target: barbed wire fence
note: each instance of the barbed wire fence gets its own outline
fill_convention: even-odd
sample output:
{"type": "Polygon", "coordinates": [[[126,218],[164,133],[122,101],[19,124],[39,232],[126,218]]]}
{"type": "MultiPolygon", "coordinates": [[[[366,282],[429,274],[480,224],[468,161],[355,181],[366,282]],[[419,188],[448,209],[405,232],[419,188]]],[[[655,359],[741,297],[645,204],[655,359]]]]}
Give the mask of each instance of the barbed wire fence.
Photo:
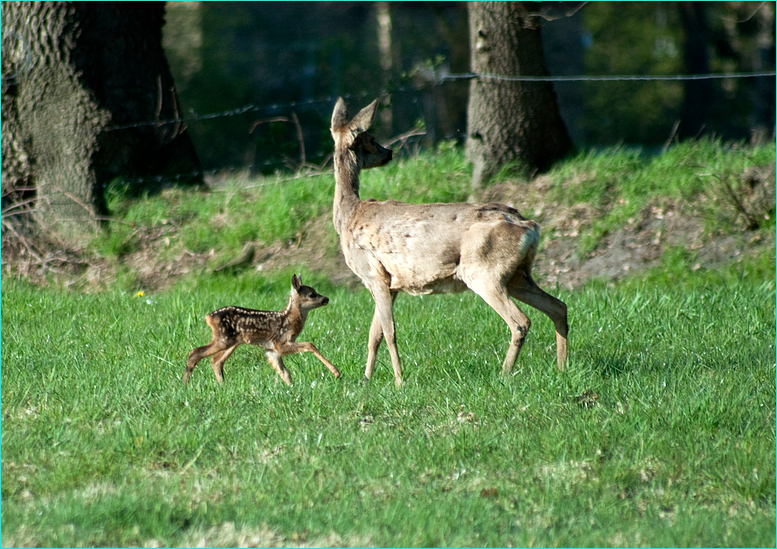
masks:
{"type": "MultiPolygon", "coordinates": [[[[773,71],[718,73],[687,75],[590,75],[564,76],[510,76],[490,74],[467,73],[455,74],[441,74],[425,80],[423,87],[416,84],[402,85],[373,91],[354,94],[342,94],[345,100],[381,97],[399,93],[420,91],[426,87],[431,88],[444,85],[449,82],[475,79],[514,82],[541,82],[560,83],[583,82],[638,82],[661,81],[686,81],[740,79],[775,77],[777,72],[773,71]]],[[[251,114],[263,114],[276,116],[280,114],[291,112],[295,109],[330,109],[339,96],[331,95],[321,98],[260,105],[252,103],[225,110],[202,114],[190,110],[190,115],[162,120],[146,120],[106,126],[102,132],[115,132],[144,127],[155,127],[178,124],[195,124],[200,122],[251,114]]],[[[125,179],[124,183],[142,185],[146,183],[165,184],[174,184],[182,180],[200,177],[206,178],[242,171],[251,171],[268,167],[289,167],[289,160],[269,160],[264,162],[222,166],[207,170],[185,172],[170,176],[157,176],[125,179]]],[[[423,132],[411,131],[395,139],[396,141],[422,135],[423,132]]],[[[464,133],[453,135],[445,135],[442,139],[459,139],[464,137],[464,133]]],[[[16,79],[21,75],[17,72],[2,79],[16,79]]],[[[322,170],[328,161],[325,157],[319,166],[322,170]]]]}
{"type": "MultiPolygon", "coordinates": [[[[587,82],[666,82],[760,78],[777,76],[777,71],[758,71],[752,72],[718,73],[683,75],[584,75],[562,76],[510,76],[490,74],[467,73],[455,74],[441,74],[425,81],[425,85],[411,84],[355,94],[342,94],[345,100],[381,97],[399,93],[420,91],[425,87],[433,88],[444,85],[449,82],[475,79],[525,83],[542,82],[558,83],[587,82]]],[[[314,108],[323,110],[331,108],[338,96],[331,95],[321,98],[260,105],[252,103],[225,110],[203,114],[190,111],[190,115],[164,120],[151,120],[113,125],[104,128],[103,132],[114,132],[142,127],[168,125],[185,123],[190,124],[248,114],[262,114],[275,116],[298,109],[314,108]]],[[[286,160],[271,160],[264,162],[225,166],[212,169],[178,174],[173,176],[132,179],[127,182],[141,185],[147,182],[162,183],[174,183],[179,180],[195,177],[212,177],[218,174],[227,174],[246,170],[250,171],[266,167],[288,167],[290,163],[286,160]]],[[[443,136],[443,139],[463,138],[464,134],[443,136]]],[[[424,134],[418,132],[407,132],[412,137],[424,134]]],[[[327,163],[326,157],[320,169],[327,163]]]]}
{"type": "MultiPolygon", "coordinates": [[[[718,73],[687,75],[590,75],[564,76],[512,76],[489,74],[480,74],[471,72],[458,74],[441,74],[425,80],[424,87],[417,84],[403,85],[355,94],[342,94],[345,100],[381,97],[398,93],[421,91],[423,87],[433,88],[444,85],[449,82],[475,79],[514,82],[541,82],[560,83],[583,82],[637,82],[660,81],[686,81],[740,79],[775,77],[776,71],[718,73]]],[[[102,132],[115,132],[144,127],[155,127],[185,123],[190,124],[248,114],[257,114],[276,115],[289,112],[295,109],[318,108],[331,108],[338,96],[331,95],[321,98],[260,105],[252,103],[225,110],[203,114],[190,111],[190,115],[162,120],[144,120],[128,123],[107,126],[102,132]]],[[[207,178],[220,174],[227,174],[246,170],[250,171],[268,167],[288,167],[290,163],[286,160],[269,160],[264,162],[222,166],[213,169],[180,173],[173,176],[158,176],[126,179],[124,183],[142,185],[146,183],[165,184],[174,184],[179,181],[199,177],[207,178]]],[[[24,72],[20,70],[10,76],[4,76],[3,80],[16,79],[24,72]]],[[[444,135],[443,139],[463,139],[464,134],[444,135]]],[[[423,135],[423,132],[407,132],[406,138],[423,135]]],[[[326,157],[319,167],[323,169],[327,161],[326,157]]]]}
{"type": "MultiPolygon", "coordinates": [[[[450,80],[469,80],[477,78],[481,79],[516,82],[588,82],[623,81],[682,81],[774,77],[777,72],[766,72],[751,72],[687,75],[615,75],[593,76],[546,76],[542,77],[520,76],[509,76],[469,73],[443,75],[433,82],[434,87],[450,80]]],[[[186,122],[195,122],[244,114],[251,112],[270,112],[322,104],[333,104],[339,96],[330,96],[325,98],[277,103],[260,106],[249,104],[237,108],[201,115],[195,114],[191,116],[159,121],[160,120],[145,121],[106,127],[103,131],[115,131],[146,126],[153,126],[186,122]]],[[[393,93],[412,90],[417,92],[417,87],[403,86],[397,88],[357,94],[343,94],[343,99],[378,97],[393,93]]]]}

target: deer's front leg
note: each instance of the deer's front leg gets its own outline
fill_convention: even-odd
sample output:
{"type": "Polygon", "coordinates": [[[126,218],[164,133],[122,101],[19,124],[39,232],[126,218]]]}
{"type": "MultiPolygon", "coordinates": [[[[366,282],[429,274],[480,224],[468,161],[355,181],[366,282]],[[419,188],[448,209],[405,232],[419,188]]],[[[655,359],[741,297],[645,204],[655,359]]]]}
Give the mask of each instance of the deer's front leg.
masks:
{"type": "MultiPolygon", "coordinates": [[[[396,298],[397,292],[389,290],[388,285],[377,285],[372,290],[373,297],[376,305],[375,316],[371,327],[370,334],[369,351],[372,351],[373,343],[372,339],[375,322],[375,317],[379,319],[383,337],[384,337],[390,354],[395,377],[396,386],[402,385],[401,372],[401,365],[396,344],[395,329],[393,313],[393,305],[396,298]]],[[[368,370],[370,374],[375,361],[375,355],[371,353],[368,356],[368,370]]],[[[380,341],[379,339],[374,345],[376,353],[380,341]]],[[[369,377],[365,371],[365,376],[369,377]]]]}
{"type": "Polygon", "coordinates": [[[369,333],[368,346],[368,354],[367,363],[365,371],[365,381],[369,381],[376,361],[377,353],[378,349],[383,338],[383,333],[379,311],[376,303],[376,306],[369,333]]]}
{"type": "Polygon", "coordinates": [[[338,379],[341,375],[337,368],[322,355],[315,346],[314,344],[307,342],[291,342],[286,344],[285,344],[281,352],[284,356],[289,354],[293,354],[301,352],[309,352],[314,354],[333,374],[338,379]]]}
{"type": "Polygon", "coordinates": [[[287,385],[291,385],[290,374],[283,363],[281,355],[277,352],[273,350],[266,351],[266,356],[270,364],[273,368],[287,385]]]}

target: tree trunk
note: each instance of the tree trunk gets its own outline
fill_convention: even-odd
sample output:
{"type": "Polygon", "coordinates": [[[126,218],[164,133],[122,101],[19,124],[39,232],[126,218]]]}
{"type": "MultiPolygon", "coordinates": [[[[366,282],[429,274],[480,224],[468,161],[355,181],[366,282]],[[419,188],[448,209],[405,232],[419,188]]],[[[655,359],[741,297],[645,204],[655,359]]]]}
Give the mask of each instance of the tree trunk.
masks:
{"type": "Polygon", "coordinates": [[[97,227],[96,217],[106,212],[103,190],[112,179],[120,177],[135,190],[157,190],[167,182],[200,183],[202,178],[199,162],[184,124],[163,122],[181,117],[171,74],[161,46],[161,31],[164,21],[164,3],[80,2],[2,2],[3,141],[2,180],[4,194],[16,186],[34,187],[43,220],[65,235],[97,227]]]}
{"type": "MultiPolygon", "coordinates": [[[[756,79],[755,83],[753,128],[751,138],[752,143],[761,143],[774,138],[774,115],[775,93],[775,77],[762,77],[756,79]]],[[[775,44],[774,42],[775,6],[773,2],[764,2],[757,13],[758,29],[756,40],[757,47],[754,56],[753,70],[758,71],[774,70],[774,63],[775,44]]]]}
{"type": "MultiPolygon", "coordinates": [[[[708,7],[705,2],[684,1],[679,4],[682,23],[685,31],[684,57],[686,74],[709,74],[709,58],[707,49],[710,42],[708,30],[705,18],[705,13],[708,7]]],[[[679,133],[682,139],[697,137],[704,131],[708,118],[713,95],[712,80],[689,80],[685,82],[679,133]]]]}
{"type": "MultiPolygon", "coordinates": [[[[376,17],[378,32],[378,45],[380,56],[380,66],[382,73],[382,80],[381,85],[387,90],[391,80],[391,74],[393,62],[391,33],[392,35],[391,7],[388,1],[379,1],[375,3],[376,17]]],[[[392,133],[392,108],[390,102],[390,98],[386,97],[382,102],[384,106],[379,113],[383,132],[389,135],[392,133]]]]}
{"type": "MultiPolygon", "coordinates": [[[[468,125],[466,151],[467,159],[473,163],[473,188],[477,188],[506,163],[516,161],[529,172],[546,170],[554,162],[568,155],[574,148],[558,109],[555,92],[550,82],[517,82],[479,76],[471,81],[468,108],[468,125]]],[[[539,7],[531,2],[475,2],[468,2],[469,13],[471,70],[478,75],[521,76],[547,76],[542,48],[539,18],[531,14],[538,12],[539,7]]]]}

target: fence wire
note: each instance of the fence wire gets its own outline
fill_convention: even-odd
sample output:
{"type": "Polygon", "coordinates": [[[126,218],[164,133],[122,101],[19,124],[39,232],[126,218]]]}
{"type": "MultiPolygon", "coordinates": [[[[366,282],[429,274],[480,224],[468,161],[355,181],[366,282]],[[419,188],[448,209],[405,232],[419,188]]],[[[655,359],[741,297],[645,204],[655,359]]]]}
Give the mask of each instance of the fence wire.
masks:
{"type": "MultiPolygon", "coordinates": [[[[428,80],[426,86],[432,87],[444,85],[449,82],[474,79],[513,82],[607,82],[688,81],[776,77],[777,71],[761,71],[757,72],[718,73],[687,75],[588,75],[566,76],[512,76],[476,73],[442,74],[428,80]]],[[[201,115],[191,110],[190,115],[171,119],[140,121],[130,123],[106,126],[102,131],[109,132],[145,127],[197,122],[237,116],[252,113],[262,113],[273,114],[293,109],[331,105],[340,97],[334,95],[322,98],[257,105],[252,103],[226,110],[201,115]]],[[[246,171],[251,172],[257,169],[267,167],[290,167],[294,162],[290,160],[271,160],[266,162],[244,164],[237,166],[224,166],[214,169],[194,171],[170,176],[159,176],[125,179],[124,183],[133,184],[155,183],[160,184],[174,184],[182,180],[200,177],[214,177],[219,174],[226,174],[246,171]]],[[[410,84],[389,89],[385,88],[378,91],[341,95],[346,100],[385,96],[397,93],[421,91],[424,86],[410,84]]],[[[328,160],[324,158],[320,166],[309,165],[304,166],[313,170],[324,170],[328,160]]],[[[444,136],[443,139],[460,139],[464,134],[444,136]]],[[[3,78],[17,78],[18,74],[3,78]]]]}
{"type": "MultiPolygon", "coordinates": [[[[617,75],[543,76],[539,77],[527,76],[512,76],[472,73],[452,74],[442,75],[431,83],[432,86],[442,85],[450,81],[479,79],[512,82],[587,82],[640,81],[689,81],[773,77],[777,75],[775,71],[719,73],[688,75],[617,75]]],[[[189,122],[196,122],[240,115],[248,113],[268,112],[272,113],[293,108],[306,107],[321,104],[330,104],[337,100],[338,96],[330,96],[325,98],[275,103],[261,106],[250,104],[227,110],[201,115],[193,112],[191,116],[165,120],[142,121],[106,127],[103,131],[114,131],[149,126],[157,126],[189,122]]],[[[413,85],[358,94],[343,94],[344,99],[371,97],[379,97],[409,91],[419,91],[418,86],[413,85]]]]}

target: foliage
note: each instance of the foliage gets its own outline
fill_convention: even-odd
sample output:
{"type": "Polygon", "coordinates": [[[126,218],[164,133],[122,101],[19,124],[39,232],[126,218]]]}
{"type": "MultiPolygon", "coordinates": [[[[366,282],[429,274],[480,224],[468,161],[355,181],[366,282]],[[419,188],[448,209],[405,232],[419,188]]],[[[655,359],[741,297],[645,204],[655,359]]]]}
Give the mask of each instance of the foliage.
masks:
{"type": "MultiPolygon", "coordinates": [[[[592,45],[585,51],[586,68],[593,75],[610,74],[682,74],[682,61],[679,40],[679,15],[664,4],[637,2],[626,5],[611,2],[588,5],[583,15],[592,45]]],[[[654,145],[668,138],[672,122],[678,119],[683,87],[681,82],[611,82],[605,87],[595,81],[585,86],[585,116],[586,141],[592,143],[613,143],[610,136],[617,135],[626,142],[654,145]]]]}
{"type": "MultiPolygon", "coordinates": [[[[329,152],[328,122],[336,96],[349,96],[362,106],[379,95],[391,113],[376,125],[381,138],[406,132],[420,116],[427,125],[426,143],[464,138],[469,82],[463,79],[439,79],[449,74],[461,75],[471,71],[466,3],[388,3],[391,64],[381,67],[376,4],[352,2],[305,4],[226,3],[168,4],[165,44],[189,129],[205,169],[251,166],[256,174],[281,170],[298,157],[299,143],[289,124],[272,128],[263,125],[248,133],[255,121],[298,115],[304,134],[308,161],[320,166],[329,152]],[[191,116],[190,110],[200,114],[228,113],[212,117],[191,116]]],[[[686,58],[689,30],[680,17],[681,3],[591,2],[575,10],[560,4],[545,3],[539,6],[543,22],[543,48],[552,76],[648,75],[689,74],[686,58]]],[[[627,143],[653,147],[663,145],[672,135],[687,91],[683,82],[557,82],[554,87],[569,130],[579,148],[627,143]]],[[[703,5],[710,73],[774,70],[774,32],[769,5],[752,2],[709,2],[703,5]]],[[[747,139],[760,125],[771,131],[774,125],[774,79],[741,78],[716,81],[712,86],[711,101],[704,133],[732,139],[747,139]]]]}

